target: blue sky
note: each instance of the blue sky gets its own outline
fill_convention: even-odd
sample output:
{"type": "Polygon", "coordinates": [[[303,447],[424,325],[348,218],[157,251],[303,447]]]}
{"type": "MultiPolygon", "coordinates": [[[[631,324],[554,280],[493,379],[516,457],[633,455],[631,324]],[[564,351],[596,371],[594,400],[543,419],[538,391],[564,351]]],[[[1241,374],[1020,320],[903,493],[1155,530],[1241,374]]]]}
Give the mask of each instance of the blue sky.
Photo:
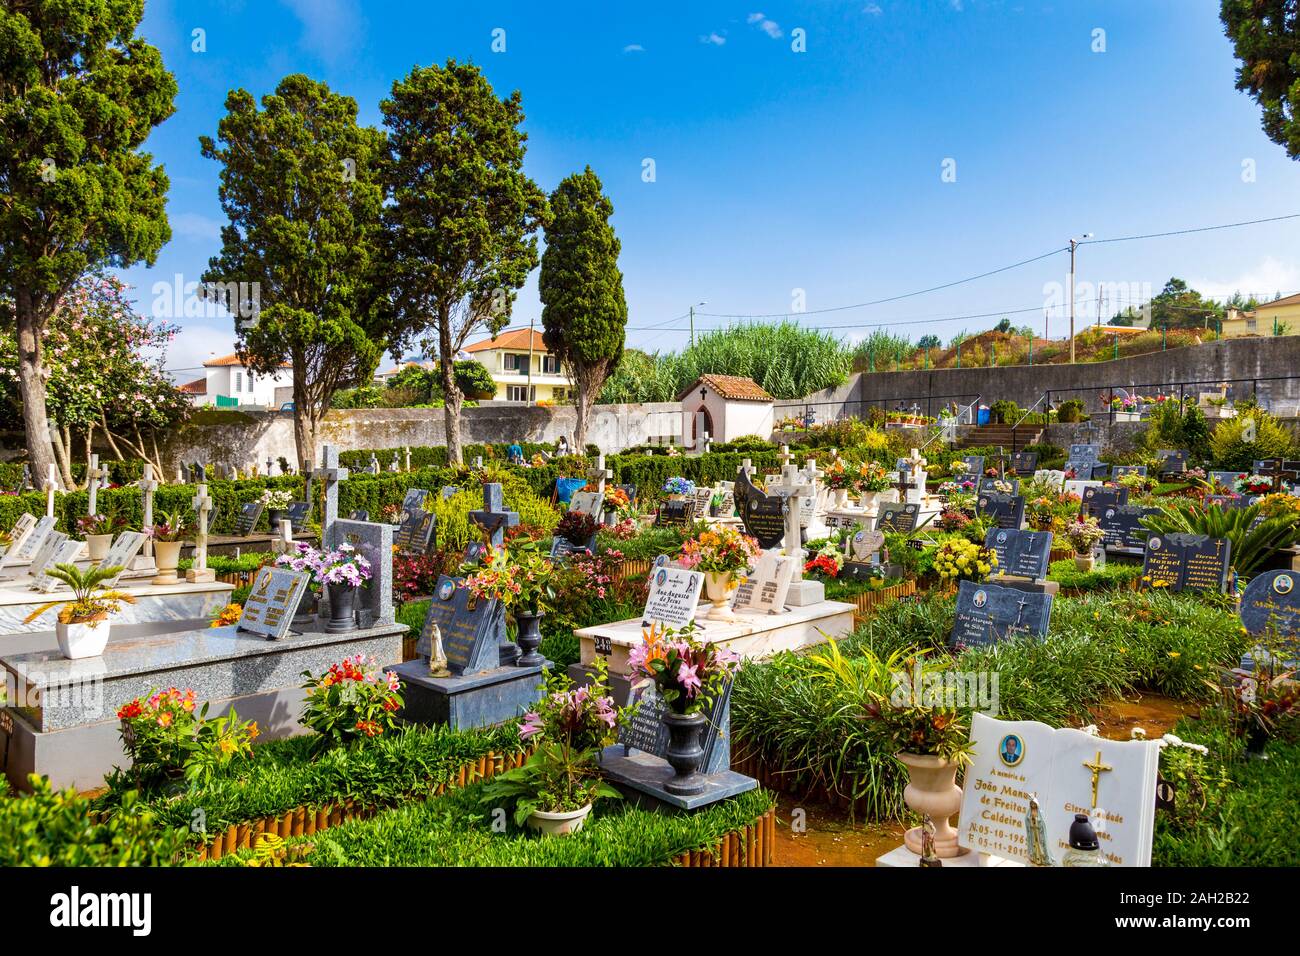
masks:
{"type": "MultiPolygon", "coordinates": [[[[853,2],[465,3],[341,0],[148,0],[142,33],[159,46],[180,87],[176,112],[146,144],[172,177],[169,210],[174,236],[152,269],[127,270],[143,311],[152,311],[155,282],[195,281],[219,244],[218,166],[199,157],[197,136],[214,133],[228,89],[240,85],[260,97],[290,72],[305,72],[356,98],[365,122],[379,124],[378,102],[409,68],[455,57],[480,64],[499,93],[521,90],[529,139],[526,170],[545,190],[590,163],[614,202],[629,309],[629,344],[654,349],[680,348],[687,339],[687,308],[703,300],[696,330],[726,325],[730,316],[806,311],[798,320],[855,340],[882,323],[913,337],[985,328],[998,318],[959,318],[997,312],[1042,331],[1044,303],[1066,279],[1067,254],[944,290],[865,308],[815,312],[930,288],[1045,253],[1088,231],[1100,239],[1200,227],[1300,212],[1300,167],[1260,132],[1258,106],[1233,88],[1235,61],[1217,18],[1218,0],[857,0],[853,2]],[[194,29],[204,30],[205,52],[192,51],[194,29]],[[504,30],[505,52],[491,49],[497,29],[504,30]],[[654,182],[643,179],[646,159],[654,162],[654,182]]],[[[1112,284],[1108,299],[1158,290],[1174,274],[1209,293],[1300,291],[1299,220],[1180,237],[1085,246],[1079,255],[1080,319],[1095,306],[1088,282],[1112,284]]],[[[232,351],[231,321],[194,318],[173,345],[167,366],[188,379],[207,355],[232,351]]],[[[514,326],[540,315],[534,275],[514,307],[514,326]]],[[[1053,338],[1068,329],[1060,304],[1049,318],[1053,338]]]]}

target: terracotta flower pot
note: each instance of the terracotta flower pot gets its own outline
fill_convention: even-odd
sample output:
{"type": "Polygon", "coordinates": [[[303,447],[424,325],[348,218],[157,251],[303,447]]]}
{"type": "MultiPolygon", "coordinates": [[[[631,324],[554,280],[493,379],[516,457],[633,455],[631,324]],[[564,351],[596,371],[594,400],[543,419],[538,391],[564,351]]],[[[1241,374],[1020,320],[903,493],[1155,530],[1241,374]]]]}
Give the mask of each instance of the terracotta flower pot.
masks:
{"type": "Polygon", "coordinates": [[[546,835],[559,836],[575,833],[582,829],[586,819],[592,809],[592,804],[588,803],[583,807],[575,811],[556,813],[533,811],[526,821],[529,827],[546,835]]]}
{"type": "Polygon", "coordinates": [[[89,561],[96,562],[102,561],[106,556],[113,540],[113,534],[100,534],[92,535],[88,534],[84,537],[87,545],[89,561]]]}
{"type": "Polygon", "coordinates": [[[181,541],[154,541],[154,553],[158,574],[151,580],[154,585],[172,585],[180,583],[177,571],[182,543],[181,541]]]}
{"type": "Polygon", "coordinates": [[[735,615],[730,606],[731,593],[736,587],[738,583],[733,572],[705,572],[705,579],[706,595],[713,606],[707,616],[708,620],[731,621],[735,620],[735,615]]]}
{"type": "Polygon", "coordinates": [[[1090,553],[1085,555],[1075,554],[1074,558],[1076,569],[1081,572],[1090,572],[1094,570],[1096,558],[1094,554],[1090,553]]]}
{"type": "Polygon", "coordinates": [[[56,638],[61,653],[68,659],[80,659],[100,656],[106,646],[110,631],[110,622],[106,615],[97,620],[69,623],[56,622],[56,638]]]}
{"type": "MultiPolygon", "coordinates": [[[[956,762],[937,756],[900,752],[895,757],[909,769],[909,782],[904,792],[904,800],[908,807],[919,814],[928,814],[934,823],[936,852],[941,859],[955,857],[968,852],[957,845],[957,831],[952,828],[949,818],[960,810],[963,791],[955,782],[958,766],[956,762]]],[[[922,848],[922,827],[913,827],[904,834],[905,845],[913,852],[920,855],[922,848]]]]}

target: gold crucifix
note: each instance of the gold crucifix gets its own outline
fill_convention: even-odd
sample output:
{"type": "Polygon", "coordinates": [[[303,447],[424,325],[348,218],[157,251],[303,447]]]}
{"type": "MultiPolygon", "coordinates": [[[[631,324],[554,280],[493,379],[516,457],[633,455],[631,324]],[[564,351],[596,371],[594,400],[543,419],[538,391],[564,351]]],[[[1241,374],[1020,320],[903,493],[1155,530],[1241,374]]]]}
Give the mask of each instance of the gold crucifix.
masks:
{"type": "Polygon", "coordinates": [[[1082,765],[1092,773],[1092,808],[1097,809],[1098,791],[1099,782],[1101,773],[1113,770],[1111,766],[1106,765],[1101,762],[1101,754],[1099,749],[1092,763],[1085,761],[1082,765]]]}

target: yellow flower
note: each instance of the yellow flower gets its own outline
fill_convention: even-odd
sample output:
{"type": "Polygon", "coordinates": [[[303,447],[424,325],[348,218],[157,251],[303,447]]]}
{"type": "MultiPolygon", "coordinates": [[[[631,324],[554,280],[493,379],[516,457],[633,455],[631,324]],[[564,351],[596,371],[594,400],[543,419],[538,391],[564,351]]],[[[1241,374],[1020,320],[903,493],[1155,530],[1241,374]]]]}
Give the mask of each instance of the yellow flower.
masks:
{"type": "Polygon", "coordinates": [[[1167,653],[1170,658],[1178,659],[1181,656],[1180,652],[1172,651],[1167,653]]]}

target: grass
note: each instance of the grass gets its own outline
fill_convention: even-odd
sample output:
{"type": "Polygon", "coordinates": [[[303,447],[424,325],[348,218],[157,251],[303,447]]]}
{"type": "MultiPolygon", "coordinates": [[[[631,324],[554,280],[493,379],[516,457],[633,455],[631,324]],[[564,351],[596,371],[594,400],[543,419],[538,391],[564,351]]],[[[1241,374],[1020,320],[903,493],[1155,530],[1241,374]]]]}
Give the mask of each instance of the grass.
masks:
{"type": "Polygon", "coordinates": [[[727,833],[750,824],[774,805],[773,796],[764,790],[751,791],[691,814],[663,814],[638,809],[618,800],[599,802],[581,832],[561,838],[545,838],[516,827],[507,813],[502,833],[495,828],[492,808],[480,805],[482,784],[408,805],[366,820],[354,820],[314,836],[290,842],[310,841],[313,845],[305,860],[313,866],[636,867],[669,865],[680,853],[715,842],[727,833]]]}
{"type": "Polygon", "coordinates": [[[1048,578],[1059,583],[1062,588],[1075,591],[1117,590],[1131,587],[1141,576],[1141,564],[1108,563],[1091,571],[1079,571],[1072,557],[1050,563],[1048,578]]]}

